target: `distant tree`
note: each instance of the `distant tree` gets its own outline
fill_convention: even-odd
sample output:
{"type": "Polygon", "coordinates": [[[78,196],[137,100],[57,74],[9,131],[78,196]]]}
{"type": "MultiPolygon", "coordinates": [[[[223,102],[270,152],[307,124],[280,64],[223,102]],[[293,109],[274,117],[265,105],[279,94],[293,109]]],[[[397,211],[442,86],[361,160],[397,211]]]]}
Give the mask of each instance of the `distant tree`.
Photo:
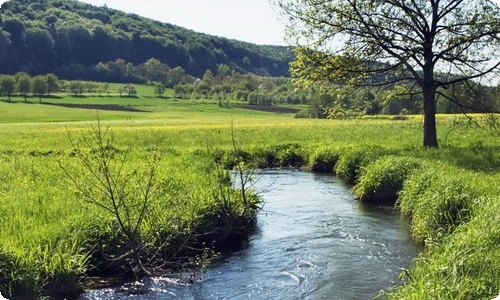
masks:
{"type": "Polygon", "coordinates": [[[46,75],[47,81],[47,93],[50,95],[59,91],[59,80],[56,75],[50,73],[46,75]]]}
{"type": "Polygon", "coordinates": [[[14,94],[16,86],[16,80],[14,76],[6,75],[2,75],[4,76],[0,76],[0,94],[2,95],[6,95],[8,98],[9,103],[11,100],[11,96],[14,94]]]}
{"type": "Polygon", "coordinates": [[[259,85],[258,89],[261,91],[271,92],[272,91],[276,88],[276,84],[273,81],[269,80],[265,80],[259,85]]]}
{"type": "Polygon", "coordinates": [[[202,79],[202,81],[207,83],[211,85],[214,78],[213,72],[210,70],[206,70],[202,79]]]}
{"type": "Polygon", "coordinates": [[[127,76],[127,63],[125,60],[121,59],[118,59],[114,61],[111,61],[106,64],[108,68],[113,74],[115,77],[119,78],[123,78],[127,76]]]}
{"type": "Polygon", "coordinates": [[[202,80],[196,86],[196,90],[199,94],[204,95],[205,98],[208,98],[211,92],[213,81],[214,79],[213,72],[209,70],[207,70],[204,75],[202,80]]]}
{"type": "Polygon", "coordinates": [[[168,87],[173,87],[176,85],[184,83],[186,76],[186,72],[182,67],[178,66],[170,70],[167,74],[167,81],[166,83],[168,87]]]}
{"type": "Polygon", "coordinates": [[[184,86],[179,84],[174,86],[174,98],[183,99],[185,97],[186,93],[184,86]]]}
{"type": "Polygon", "coordinates": [[[249,57],[245,56],[242,60],[243,65],[247,67],[250,67],[251,65],[251,61],[249,57]]]}
{"type": "Polygon", "coordinates": [[[225,77],[231,75],[232,70],[231,69],[228,65],[224,64],[219,64],[217,67],[217,75],[219,75],[225,77]]]}
{"type": "Polygon", "coordinates": [[[102,87],[103,91],[106,93],[108,93],[109,89],[109,83],[107,82],[105,82],[102,87]]]}
{"type": "Polygon", "coordinates": [[[94,54],[94,59],[98,61],[109,61],[116,58],[115,53],[116,44],[115,39],[107,29],[100,25],[98,25],[93,28],[91,33],[92,35],[92,39],[91,50],[94,54]],[[104,48],[107,51],[103,51],[104,48]]]}
{"type": "Polygon", "coordinates": [[[137,91],[134,85],[130,84],[122,84],[124,85],[120,85],[120,86],[118,89],[121,97],[125,92],[129,97],[133,97],[137,96],[137,91]]]}
{"type": "MultiPolygon", "coordinates": [[[[65,28],[69,41],[68,46],[69,48],[70,58],[76,61],[81,64],[86,65],[96,63],[93,51],[90,49],[92,45],[92,39],[91,35],[89,31],[85,26],[85,24],[75,24],[65,28]]],[[[101,51],[105,51],[105,49],[101,49],[101,51]]]]}
{"type": "Polygon", "coordinates": [[[6,65],[2,68],[4,72],[14,72],[20,69],[20,63],[25,57],[27,51],[25,42],[26,38],[25,31],[25,27],[24,22],[16,18],[2,18],[2,26],[4,31],[8,33],[10,44],[8,48],[7,54],[6,65]]]}
{"type": "Polygon", "coordinates": [[[213,44],[208,41],[196,40],[194,42],[188,43],[187,47],[188,47],[192,60],[189,68],[189,72],[195,76],[199,77],[207,70],[216,70],[216,66],[217,62],[213,44]]]}
{"type": "Polygon", "coordinates": [[[156,94],[159,97],[163,97],[164,92],[165,94],[166,87],[160,82],[155,82],[154,87],[155,96],[156,94]]]}
{"type": "Polygon", "coordinates": [[[247,90],[235,90],[233,94],[234,96],[237,100],[246,101],[248,100],[248,97],[250,92],[247,90]]]}
{"type": "Polygon", "coordinates": [[[84,88],[86,92],[91,93],[95,93],[97,90],[98,86],[95,82],[89,81],[88,81],[84,83],[84,88]]]}
{"type": "Polygon", "coordinates": [[[137,94],[137,90],[135,86],[131,84],[128,84],[127,87],[127,91],[129,96],[132,97],[136,97],[138,93],[137,94]]]}
{"type": "Polygon", "coordinates": [[[162,64],[160,60],[153,58],[151,58],[146,61],[144,65],[146,70],[146,78],[148,82],[160,81],[164,81],[168,67],[166,65],[162,64]]]}
{"type": "Polygon", "coordinates": [[[126,93],[127,91],[127,86],[125,85],[121,85],[118,87],[118,91],[121,97],[124,94],[122,93],[126,93]]]}
{"type": "Polygon", "coordinates": [[[1,26],[0,29],[0,72],[5,72],[1,66],[4,66],[4,64],[8,55],[8,48],[10,40],[9,39],[9,34],[1,29],[1,26]]]}
{"type": "Polygon", "coordinates": [[[424,111],[423,132],[423,147],[438,147],[436,119],[436,100],[438,95],[463,106],[457,99],[449,98],[443,91],[452,86],[463,82],[467,84],[491,76],[500,71],[500,62],[497,57],[500,52],[500,7],[492,0],[347,0],[273,0],[279,4],[289,21],[290,36],[298,43],[296,60],[290,70],[303,86],[330,89],[346,84],[354,88],[366,87],[395,89],[396,96],[403,94],[408,98],[419,102],[424,111]],[[413,97],[420,94],[420,98],[413,97]]]}
{"type": "Polygon", "coordinates": [[[26,74],[19,74],[17,80],[17,91],[18,91],[20,95],[24,97],[25,102],[27,102],[27,98],[31,91],[32,87],[32,80],[30,76],[26,74]]]}
{"type": "Polygon", "coordinates": [[[82,81],[78,80],[77,80],[69,82],[69,86],[70,92],[75,96],[83,95],[85,87],[82,81]]]}
{"type": "Polygon", "coordinates": [[[46,73],[53,69],[56,63],[56,58],[55,43],[50,33],[46,30],[41,29],[37,28],[31,28],[26,31],[26,43],[28,58],[31,63],[30,67],[30,72],[37,73],[46,73]]]}
{"type": "Polygon", "coordinates": [[[42,102],[40,98],[48,92],[48,85],[47,76],[43,76],[39,75],[40,76],[35,76],[32,81],[32,91],[34,95],[38,96],[40,104],[42,102]]]}
{"type": "Polygon", "coordinates": [[[192,94],[194,90],[194,86],[192,85],[185,85],[179,84],[175,86],[174,87],[174,97],[180,99],[188,99],[192,94]]]}

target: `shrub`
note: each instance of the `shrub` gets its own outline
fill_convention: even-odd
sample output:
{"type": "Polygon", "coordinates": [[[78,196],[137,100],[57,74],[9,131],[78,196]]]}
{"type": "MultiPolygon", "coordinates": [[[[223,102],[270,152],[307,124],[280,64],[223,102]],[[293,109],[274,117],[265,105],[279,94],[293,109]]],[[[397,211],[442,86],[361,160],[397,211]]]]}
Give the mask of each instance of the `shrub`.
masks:
{"type": "Polygon", "coordinates": [[[419,168],[422,163],[418,160],[406,157],[387,156],[382,158],[381,158],[364,168],[358,182],[353,189],[354,193],[359,200],[369,202],[381,202],[393,204],[396,201],[398,192],[402,189],[404,181],[414,170],[419,168]]]}

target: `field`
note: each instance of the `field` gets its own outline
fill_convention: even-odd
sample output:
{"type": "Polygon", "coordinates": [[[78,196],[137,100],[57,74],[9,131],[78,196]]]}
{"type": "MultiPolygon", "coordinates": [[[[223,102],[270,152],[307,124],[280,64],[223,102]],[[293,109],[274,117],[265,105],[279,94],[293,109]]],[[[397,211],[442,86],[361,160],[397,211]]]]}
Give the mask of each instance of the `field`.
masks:
{"type": "MultiPolygon", "coordinates": [[[[4,296],[36,298],[44,295],[55,297],[78,292],[88,275],[105,270],[140,271],[140,264],[131,253],[147,256],[160,249],[162,253],[157,260],[144,262],[153,266],[170,262],[183,243],[196,244],[191,238],[221,227],[221,214],[225,225],[233,224],[233,230],[241,229],[254,215],[258,201],[245,187],[228,180],[224,168],[243,171],[247,168],[282,167],[302,167],[318,172],[331,172],[354,185],[353,190],[361,201],[394,203],[408,217],[414,238],[426,244],[426,250],[410,270],[402,274],[401,283],[382,296],[392,299],[492,299],[500,290],[500,154],[500,136],[493,116],[473,115],[473,122],[463,116],[443,115],[438,117],[441,149],[422,149],[421,116],[409,116],[409,120],[396,120],[383,116],[352,120],[295,119],[293,114],[244,109],[233,103],[228,107],[219,107],[214,100],[174,100],[170,90],[164,99],[153,97],[153,87],[137,86],[139,98],[120,97],[116,93],[78,97],[59,94],[49,98],[29,98],[27,104],[22,97],[0,102],[0,214],[2,219],[0,233],[0,291],[4,296]],[[118,183],[111,189],[123,196],[121,209],[113,212],[105,209],[110,193],[101,189],[98,182],[107,175],[118,183]],[[136,199],[143,199],[148,206],[147,212],[134,210],[136,199]],[[129,216],[129,225],[120,227],[116,214],[129,216]],[[111,173],[100,173],[99,162],[109,163],[111,173]],[[134,237],[127,239],[126,228],[137,228],[134,237]],[[88,168],[82,158],[96,164],[88,168]],[[99,146],[100,137],[105,145],[99,146]]],[[[214,238],[226,241],[234,239],[234,231],[223,231],[214,238]]]]}

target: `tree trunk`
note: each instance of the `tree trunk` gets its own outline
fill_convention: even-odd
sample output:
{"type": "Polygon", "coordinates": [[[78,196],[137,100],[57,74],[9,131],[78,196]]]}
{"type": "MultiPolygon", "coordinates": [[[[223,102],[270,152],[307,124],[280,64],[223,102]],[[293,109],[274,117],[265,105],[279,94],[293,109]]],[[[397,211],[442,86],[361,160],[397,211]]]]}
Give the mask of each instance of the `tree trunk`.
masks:
{"type": "Polygon", "coordinates": [[[437,132],[436,123],[436,119],[435,115],[436,111],[435,106],[435,90],[433,85],[424,85],[423,88],[424,106],[423,104],[424,112],[424,119],[423,146],[430,148],[437,148],[438,146],[437,132]]]}

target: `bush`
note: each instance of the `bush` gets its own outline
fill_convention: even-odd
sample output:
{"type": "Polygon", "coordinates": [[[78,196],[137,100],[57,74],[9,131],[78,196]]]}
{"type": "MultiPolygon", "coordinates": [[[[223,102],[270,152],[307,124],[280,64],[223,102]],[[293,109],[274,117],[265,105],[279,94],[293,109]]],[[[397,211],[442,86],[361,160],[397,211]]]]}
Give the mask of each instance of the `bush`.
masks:
{"type": "Polygon", "coordinates": [[[364,168],[358,182],[353,189],[354,193],[359,200],[367,202],[380,202],[393,204],[396,201],[398,192],[402,189],[404,181],[413,171],[421,166],[421,162],[418,160],[406,157],[387,156],[379,159],[373,163],[364,168]]]}

